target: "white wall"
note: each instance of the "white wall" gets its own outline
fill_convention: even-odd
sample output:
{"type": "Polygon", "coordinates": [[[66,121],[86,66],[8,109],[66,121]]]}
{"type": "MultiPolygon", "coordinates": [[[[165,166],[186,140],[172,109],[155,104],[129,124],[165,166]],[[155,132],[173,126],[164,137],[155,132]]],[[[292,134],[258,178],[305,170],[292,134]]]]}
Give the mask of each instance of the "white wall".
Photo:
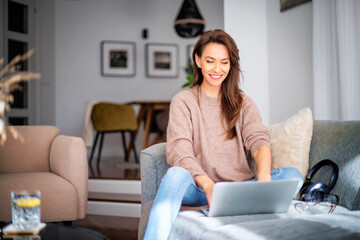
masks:
{"type": "Polygon", "coordinates": [[[261,112],[265,124],[270,124],[282,121],[295,113],[303,107],[312,107],[312,4],[308,3],[281,13],[279,4],[280,0],[224,0],[224,28],[237,42],[240,52],[241,66],[244,72],[243,90],[255,100],[261,112]]]}
{"type": "MultiPolygon", "coordinates": [[[[180,38],[175,34],[172,25],[182,1],[174,0],[170,1],[156,0],[139,1],[141,0],[127,1],[112,0],[62,1],[57,0],[56,5],[55,31],[56,39],[55,49],[56,59],[56,70],[55,74],[56,84],[56,123],[65,134],[70,134],[81,136],[82,124],[85,101],[90,100],[103,100],[123,102],[139,99],[171,99],[174,94],[181,90],[181,86],[185,81],[185,75],[182,69],[186,63],[186,44],[194,44],[196,39],[188,40],[180,38]],[[122,78],[104,77],[100,75],[100,43],[105,40],[132,41],[136,43],[136,76],[132,78],[122,78]],[[145,76],[145,43],[174,43],[179,45],[180,65],[179,77],[175,79],[150,79],[145,76]],[[141,30],[146,27],[149,31],[149,39],[144,41],[141,37],[141,30]]],[[[207,28],[223,28],[222,1],[213,0],[210,4],[209,0],[198,1],[200,10],[207,21],[207,28]]]]}
{"type": "Polygon", "coordinates": [[[270,122],[274,123],[282,121],[297,112],[304,107],[308,107],[313,110],[313,98],[312,37],[312,3],[307,3],[280,13],[279,0],[266,1],[267,13],[268,55],[270,106],[270,122]]]}
{"type": "MultiPolygon", "coordinates": [[[[40,34],[40,46],[42,59],[40,68],[43,78],[41,85],[41,109],[40,124],[52,124],[58,126],[63,134],[77,136],[82,136],[83,119],[85,104],[87,100],[99,100],[121,102],[144,99],[170,100],[174,94],[182,90],[181,86],[185,83],[186,77],[183,69],[186,64],[187,46],[196,42],[198,38],[192,39],[185,39],[178,37],[173,28],[173,22],[183,1],[179,0],[85,0],[39,0],[40,8],[47,12],[41,13],[40,34]],[[116,77],[102,77],[100,71],[100,43],[105,40],[131,41],[136,43],[136,76],[124,78],[116,77]],[[145,47],[146,43],[171,43],[179,45],[179,76],[174,79],[162,79],[146,78],[145,73],[145,47]],[[147,40],[142,39],[141,34],[144,28],[148,29],[149,36],[147,40]]],[[[199,8],[207,23],[205,30],[218,28],[223,29],[223,1],[215,0],[196,0],[199,8]]],[[[111,152],[122,154],[119,150],[120,136],[105,137],[104,154],[111,152]],[[114,141],[112,150],[107,150],[109,143],[114,141]]]]}
{"type": "Polygon", "coordinates": [[[39,124],[44,125],[55,125],[56,120],[55,117],[55,47],[55,2],[53,1],[41,0],[38,5],[38,32],[37,39],[38,45],[36,55],[39,64],[37,66],[41,74],[39,99],[40,103],[39,110],[38,114],[40,119],[39,124]]]}
{"type": "Polygon", "coordinates": [[[267,38],[266,15],[266,11],[265,0],[240,0],[224,0],[224,30],[233,37],[237,44],[239,50],[240,60],[240,66],[243,72],[244,79],[241,86],[245,93],[254,99],[261,113],[265,123],[269,123],[269,99],[267,49],[267,38]]]}

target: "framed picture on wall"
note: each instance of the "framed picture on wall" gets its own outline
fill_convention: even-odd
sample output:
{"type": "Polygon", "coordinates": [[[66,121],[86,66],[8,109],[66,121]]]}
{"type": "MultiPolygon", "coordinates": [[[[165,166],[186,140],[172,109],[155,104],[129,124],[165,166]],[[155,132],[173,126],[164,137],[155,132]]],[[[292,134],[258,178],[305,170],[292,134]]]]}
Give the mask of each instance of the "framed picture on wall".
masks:
{"type": "Polygon", "coordinates": [[[313,1],[311,0],[280,0],[280,12],[282,12],[286,10],[290,9],[302,4],[313,1]]]}
{"type": "Polygon", "coordinates": [[[178,46],[175,44],[162,44],[150,43],[146,45],[146,73],[147,77],[154,78],[173,78],[177,77],[178,73],[178,46]]]}
{"type": "Polygon", "coordinates": [[[131,42],[113,41],[101,41],[101,73],[103,76],[116,77],[131,77],[135,76],[136,67],[135,64],[135,43],[131,42]]]}

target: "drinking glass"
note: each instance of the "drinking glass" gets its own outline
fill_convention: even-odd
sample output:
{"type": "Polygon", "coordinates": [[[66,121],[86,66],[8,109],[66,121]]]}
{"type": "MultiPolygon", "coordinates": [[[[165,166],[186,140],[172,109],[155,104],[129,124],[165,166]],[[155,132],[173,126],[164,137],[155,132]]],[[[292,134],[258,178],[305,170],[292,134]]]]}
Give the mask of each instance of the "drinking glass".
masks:
{"type": "Polygon", "coordinates": [[[28,191],[21,191],[19,192],[11,192],[12,210],[12,222],[15,227],[22,230],[27,229],[31,229],[37,226],[40,222],[40,191],[26,192],[28,191]]]}

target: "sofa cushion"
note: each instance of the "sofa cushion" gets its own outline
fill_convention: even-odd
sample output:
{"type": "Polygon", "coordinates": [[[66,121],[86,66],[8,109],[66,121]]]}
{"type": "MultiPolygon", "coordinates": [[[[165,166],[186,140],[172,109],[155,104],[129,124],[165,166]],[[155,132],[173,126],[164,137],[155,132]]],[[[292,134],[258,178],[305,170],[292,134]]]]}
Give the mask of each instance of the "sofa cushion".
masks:
{"type": "Polygon", "coordinates": [[[0,202],[0,221],[11,221],[11,191],[31,190],[40,190],[41,194],[41,221],[57,221],[60,219],[66,219],[73,220],[77,219],[78,199],[77,191],[73,185],[64,179],[52,173],[38,172],[40,173],[3,174],[0,174],[1,189],[0,202]],[[51,218],[58,215],[59,219],[51,218]],[[37,186],[36,189],[32,186],[37,186]]]}
{"type": "Polygon", "coordinates": [[[55,137],[60,134],[59,129],[53,126],[16,126],[15,127],[23,137],[25,142],[23,143],[14,139],[9,131],[7,127],[7,134],[8,138],[4,146],[0,146],[0,173],[11,173],[34,172],[49,172],[49,159],[50,147],[55,137]]]}
{"type": "Polygon", "coordinates": [[[331,240],[346,239],[360,239],[360,234],[359,229],[360,223],[350,224],[360,220],[360,212],[355,213],[347,213],[328,215],[330,214],[324,214],[308,217],[310,216],[304,216],[293,218],[281,218],[266,220],[255,222],[237,223],[229,224],[212,229],[206,232],[196,239],[203,240],[233,239],[240,240],[245,240],[250,239],[254,240],[275,239],[297,240],[300,239],[314,240],[323,239],[331,240]]]}
{"type": "Polygon", "coordinates": [[[272,169],[287,167],[295,167],[301,172],[304,178],[307,174],[309,166],[309,154],[313,128],[313,122],[312,113],[309,108],[305,108],[282,123],[274,124],[268,127],[272,156],[272,169]]]}
{"type": "Polygon", "coordinates": [[[347,209],[342,207],[337,207],[333,214],[328,214],[326,209],[315,206],[310,213],[301,214],[295,210],[294,205],[298,201],[293,201],[288,212],[279,214],[261,214],[243,215],[224,217],[207,217],[200,211],[184,211],[180,212],[173,226],[169,239],[175,240],[179,239],[234,239],[239,240],[244,239],[254,239],[258,240],[271,239],[323,239],[357,239],[360,235],[360,211],[355,212],[351,212],[347,209]]]}

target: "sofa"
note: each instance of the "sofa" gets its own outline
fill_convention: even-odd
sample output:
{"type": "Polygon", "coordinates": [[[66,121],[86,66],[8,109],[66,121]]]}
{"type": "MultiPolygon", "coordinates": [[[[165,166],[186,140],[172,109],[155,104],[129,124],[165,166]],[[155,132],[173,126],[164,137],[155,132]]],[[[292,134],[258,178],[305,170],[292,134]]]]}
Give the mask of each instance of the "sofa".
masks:
{"type": "MultiPolygon", "coordinates": [[[[340,196],[339,204],[332,214],[328,214],[327,210],[318,205],[310,208],[306,211],[301,213],[295,209],[295,204],[300,201],[293,200],[288,212],[279,214],[259,214],[223,217],[207,217],[199,210],[180,211],[168,239],[281,239],[360,239],[360,121],[311,121],[311,133],[309,145],[309,151],[307,155],[308,169],[312,168],[315,164],[324,159],[330,159],[339,166],[339,177],[335,187],[330,193],[340,196]]],[[[142,239],[145,230],[149,212],[162,178],[169,167],[166,160],[166,143],[160,143],[143,150],[140,155],[142,194],[142,211],[139,225],[138,238],[142,239]]],[[[331,168],[325,168],[317,172],[311,182],[319,182],[328,183],[331,176],[331,168]]]]}
{"type": "Polygon", "coordinates": [[[84,142],[81,138],[62,135],[57,127],[51,126],[17,126],[14,127],[23,138],[24,142],[14,139],[7,128],[7,134],[8,138],[4,145],[0,147],[0,186],[1,191],[0,198],[0,222],[7,222],[11,221],[11,191],[32,190],[40,190],[41,194],[41,221],[46,222],[53,222],[62,221],[67,222],[79,219],[84,218],[86,213],[88,190],[88,175],[87,154],[84,142]]]}

